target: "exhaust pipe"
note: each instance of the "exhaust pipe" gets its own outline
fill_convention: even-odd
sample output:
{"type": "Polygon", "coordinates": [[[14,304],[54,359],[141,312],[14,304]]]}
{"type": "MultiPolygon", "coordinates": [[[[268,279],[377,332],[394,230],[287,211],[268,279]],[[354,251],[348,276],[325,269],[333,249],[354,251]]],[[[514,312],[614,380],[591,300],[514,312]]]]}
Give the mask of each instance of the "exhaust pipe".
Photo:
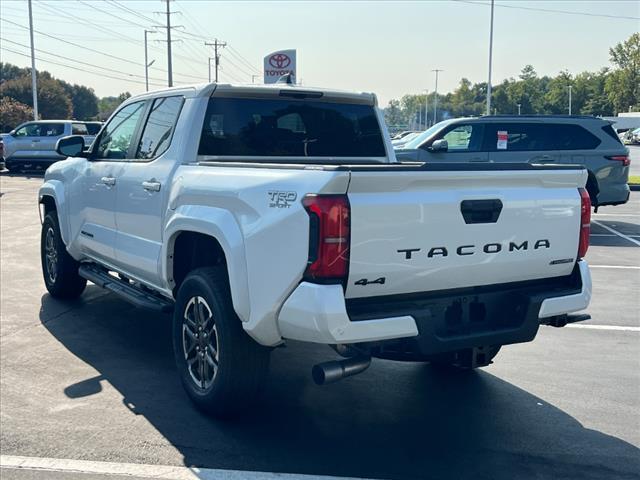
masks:
{"type": "Polygon", "coordinates": [[[312,375],[314,382],[318,385],[333,383],[343,378],[355,375],[360,373],[367,369],[371,363],[371,357],[365,356],[357,356],[342,360],[325,362],[315,365],[312,369],[312,375]]]}

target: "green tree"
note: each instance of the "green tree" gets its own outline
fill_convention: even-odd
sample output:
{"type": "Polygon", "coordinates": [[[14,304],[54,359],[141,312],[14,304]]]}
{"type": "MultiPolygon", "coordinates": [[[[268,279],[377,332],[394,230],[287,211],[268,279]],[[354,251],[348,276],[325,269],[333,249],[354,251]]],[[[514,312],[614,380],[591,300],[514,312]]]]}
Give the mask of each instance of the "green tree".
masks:
{"type": "MultiPolygon", "coordinates": [[[[41,119],[65,119],[70,118],[72,111],[72,104],[69,96],[58,81],[50,77],[43,76],[38,79],[38,108],[41,119]]],[[[0,87],[0,91],[1,95],[13,98],[19,102],[32,107],[32,94],[31,81],[30,77],[23,76],[4,82],[0,87]]]]}
{"type": "Polygon", "coordinates": [[[124,92],[117,96],[102,97],[98,102],[98,111],[97,118],[104,121],[112,114],[119,105],[127,99],[131,97],[131,94],[128,92],[124,92]]]}
{"type": "Polygon", "coordinates": [[[6,96],[1,98],[0,99],[0,131],[7,132],[13,129],[20,124],[33,119],[33,109],[27,105],[19,102],[12,98],[6,96]]]}
{"type": "Polygon", "coordinates": [[[71,99],[72,103],[72,118],[79,120],[93,120],[98,114],[98,99],[93,90],[93,89],[83,86],[75,84],[72,85],[63,81],[59,81],[71,99]]]}
{"type": "Polygon", "coordinates": [[[616,45],[610,49],[610,60],[617,67],[607,78],[605,84],[605,90],[616,112],[622,112],[631,109],[640,109],[640,33],[634,33],[629,39],[616,45]]]}

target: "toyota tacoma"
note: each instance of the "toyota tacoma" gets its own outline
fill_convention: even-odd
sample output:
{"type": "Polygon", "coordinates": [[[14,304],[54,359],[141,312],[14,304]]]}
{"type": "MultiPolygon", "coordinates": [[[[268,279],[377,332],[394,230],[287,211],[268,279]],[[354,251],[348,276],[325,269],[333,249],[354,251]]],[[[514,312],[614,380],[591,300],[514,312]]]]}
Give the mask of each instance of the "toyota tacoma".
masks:
{"type": "Polygon", "coordinates": [[[473,368],[489,365],[501,346],[532,341],[541,325],[559,326],[589,318],[580,312],[589,305],[592,281],[584,257],[589,243],[590,203],[586,190],[587,172],[579,166],[508,163],[398,163],[375,95],[283,85],[243,86],[211,84],[146,93],[126,100],[112,116],[88,150],[81,135],[59,139],[56,151],[67,159],[49,167],[38,195],[42,220],[41,255],[44,280],[52,297],[67,299],[81,296],[88,280],[139,306],[173,314],[173,344],[178,374],[195,405],[219,417],[236,413],[252,401],[266,378],[271,350],[291,340],[329,345],[343,358],[315,365],[311,374],[319,385],[364,371],[373,358],[429,362],[437,368],[473,368]]]}

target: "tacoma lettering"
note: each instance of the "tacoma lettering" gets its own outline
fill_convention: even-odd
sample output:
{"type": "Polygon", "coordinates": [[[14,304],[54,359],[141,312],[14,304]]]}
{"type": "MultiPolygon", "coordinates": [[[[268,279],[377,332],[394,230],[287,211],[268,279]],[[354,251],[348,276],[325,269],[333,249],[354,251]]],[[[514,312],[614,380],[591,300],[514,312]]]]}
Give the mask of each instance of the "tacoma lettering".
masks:
{"type": "MultiPolygon", "coordinates": [[[[498,254],[504,250],[510,252],[517,252],[529,250],[529,241],[524,241],[519,244],[515,242],[509,242],[507,246],[497,242],[489,243],[481,246],[471,245],[462,245],[455,248],[456,255],[461,256],[467,256],[476,254],[479,251],[489,254],[498,254]]],[[[427,258],[432,258],[437,256],[446,257],[449,255],[449,250],[443,246],[427,248],[427,258]]],[[[406,260],[411,260],[417,252],[424,250],[420,248],[411,248],[409,249],[398,249],[397,252],[403,254],[406,260]]],[[[535,241],[533,248],[535,250],[543,248],[550,248],[550,241],[547,239],[540,239],[535,241]]]]}

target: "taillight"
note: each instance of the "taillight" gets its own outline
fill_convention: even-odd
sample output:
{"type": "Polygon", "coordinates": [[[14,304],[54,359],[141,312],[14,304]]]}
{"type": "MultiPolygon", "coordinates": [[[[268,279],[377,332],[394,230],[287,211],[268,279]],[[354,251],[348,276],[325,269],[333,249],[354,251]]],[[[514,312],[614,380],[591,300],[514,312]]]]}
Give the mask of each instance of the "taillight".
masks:
{"type": "Polygon", "coordinates": [[[614,156],[607,156],[605,157],[609,160],[622,162],[622,166],[629,166],[630,164],[630,157],[627,155],[618,155],[614,156]]]}
{"type": "Polygon", "coordinates": [[[585,188],[578,188],[581,199],[581,212],[580,231],[579,238],[578,259],[583,258],[586,254],[589,247],[590,228],[591,208],[591,202],[589,194],[585,188]]]}
{"type": "Polygon", "coordinates": [[[306,195],[303,200],[303,205],[309,214],[310,220],[309,261],[305,274],[305,279],[312,281],[341,281],[346,279],[348,272],[350,237],[350,205],[346,195],[306,195]]]}

